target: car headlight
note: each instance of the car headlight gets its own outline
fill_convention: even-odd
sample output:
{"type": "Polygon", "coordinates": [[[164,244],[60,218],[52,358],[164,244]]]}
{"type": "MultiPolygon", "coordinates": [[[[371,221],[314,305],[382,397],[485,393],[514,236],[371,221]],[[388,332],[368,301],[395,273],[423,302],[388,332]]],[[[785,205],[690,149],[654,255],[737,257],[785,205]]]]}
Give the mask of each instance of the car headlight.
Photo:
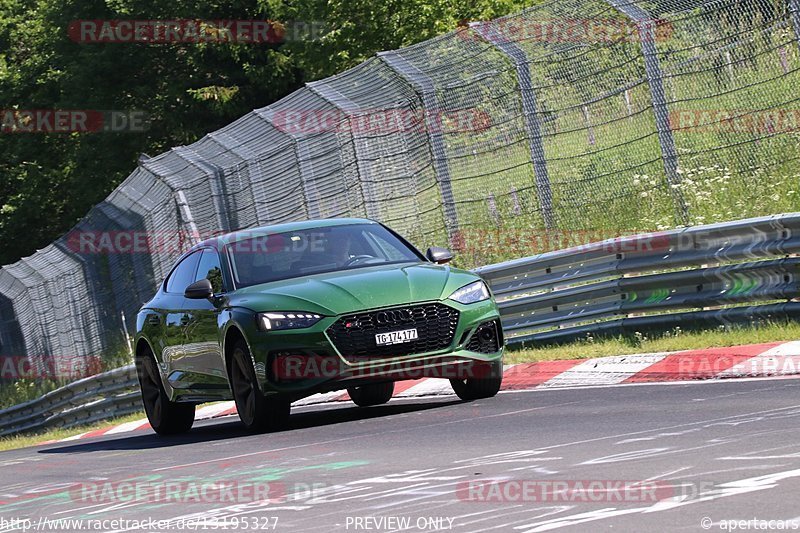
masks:
{"type": "Polygon", "coordinates": [[[261,330],[268,331],[294,329],[306,328],[312,326],[322,319],[322,316],[317,314],[300,312],[269,312],[267,313],[259,313],[257,316],[257,322],[261,330]]]}
{"type": "Polygon", "coordinates": [[[450,295],[448,298],[463,304],[469,304],[485,300],[491,297],[487,285],[482,281],[476,281],[465,286],[457,290],[450,295]]]}

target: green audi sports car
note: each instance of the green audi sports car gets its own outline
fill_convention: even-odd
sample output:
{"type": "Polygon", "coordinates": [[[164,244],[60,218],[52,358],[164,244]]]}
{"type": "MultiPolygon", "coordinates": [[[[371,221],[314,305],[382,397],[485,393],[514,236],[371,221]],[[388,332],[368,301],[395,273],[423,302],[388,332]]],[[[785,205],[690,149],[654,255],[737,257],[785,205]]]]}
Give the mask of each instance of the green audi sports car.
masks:
{"type": "Polygon", "coordinates": [[[486,284],[477,275],[446,265],[453,257],[447,249],[433,247],[424,255],[392,230],[374,221],[362,219],[335,219],[283,224],[232,233],[201,242],[180,257],[152,300],[144,305],[137,316],[136,365],[146,413],[154,430],[160,434],[180,433],[191,429],[197,403],[234,399],[242,423],[253,432],[278,428],[287,421],[291,402],[315,393],[346,389],[351,399],[359,406],[379,405],[391,399],[396,381],[428,377],[449,379],[456,394],[465,401],[494,396],[501,386],[503,341],[498,311],[486,284]]]}

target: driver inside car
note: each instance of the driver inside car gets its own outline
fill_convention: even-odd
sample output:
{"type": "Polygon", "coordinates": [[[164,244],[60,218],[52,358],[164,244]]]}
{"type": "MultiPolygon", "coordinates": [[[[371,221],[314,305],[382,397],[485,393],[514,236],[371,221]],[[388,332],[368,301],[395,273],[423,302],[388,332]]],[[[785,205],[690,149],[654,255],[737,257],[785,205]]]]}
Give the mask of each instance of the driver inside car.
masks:
{"type": "Polygon", "coordinates": [[[301,269],[332,267],[340,268],[346,265],[353,256],[352,250],[353,246],[353,237],[348,231],[334,240],[329,233],[321,234],[315,239],[309,239],[306,250],[302,257],[294,266],[301,269]]]}

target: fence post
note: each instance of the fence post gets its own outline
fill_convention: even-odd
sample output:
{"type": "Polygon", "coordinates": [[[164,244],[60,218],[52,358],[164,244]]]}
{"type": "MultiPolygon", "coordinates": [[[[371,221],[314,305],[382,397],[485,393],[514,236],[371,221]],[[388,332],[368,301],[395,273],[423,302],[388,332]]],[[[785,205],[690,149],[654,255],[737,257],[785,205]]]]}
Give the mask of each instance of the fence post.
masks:
{"type": "MultiPolygon", "coordinates": [[[[366,140],[356,135],[352,126],[350,132],[353,141],[357,172],[361,184],[366,213],[369,219],[379,219],[380,215],[375,192],[375,184],[372,178],[369,167],[365,163],[365,159],[360,156],[365,150],[366,140]]],[[[323,80],[305,84],[308,88],[318,96],[341,111],[349,122],[353,114],[359,110],[359,106],[346,96],[332,87],[323,80]]]]}
{"type": "MultiPolygon", "coordinates": [[[[260,165],[257,154],[251,150],[246,148],[241,144],[232,144],[226,140],[230,137],[217,131],[206,134],[206,137],[216,144],[222,147],[227,151],[229,151],[242,159],[239,165],[247,165],[249,180],[249,186],[254,196],[253,185],[253,178],[254,170],[251,165],[260,165]]],[[[258,205],[254,203],[254,209],[257,226],[263,225],[263,219],[258,205]]]]}
{"type": "Polygon", "coordinates": [[[452,243],[459,230],[459,225],[448,162],[446,154],[444,139],[441,131],[440,110],[433,82],[426,74],[395,51],[379,52],[377,56],[392,70],[409,84],[417,93],[421,97],[424,109],[427,134],[431,145],[434,167],[442,198],[445,216],[445,224],[449,239],[452,243]]]}
{"type": "Polygon", "coordinates": [[[176,202],[182,219],[189,227],[192,238],[194,242],[199,242],[200,238],[200,234],[192,214],[191,209],[183,190],[177,190],[175,193],[176,202]]]}
{"type": "Polygon", "coordinates": [[[209,185],[211,188],[219,225],[221,231],[228,232],[238,228],[238,222],[232,222],[231,217],[234,213],[234,210],[230,209],[223,172],[220,167],[209,162],[204,159],[198,154],[189,148],[184,146],[171,149],[179,157],[209,174],[209,185]]]}
{"type": "MultiPolygon", "coordinates": [[[[286,133],[291,139],[299,169],[299,174],[303,189],[306,209],[308,218],[315,219],[321,218],[319,195],[315,185],[311,177],[314,173],[313,165],[305,137],[294,133],[286,133]]],[[[269,123],[273,128],[278,129],[273,120],[274,109],[268,107],[254,111],[258,116],[269,123]]]]}
{"type": "Polygon", "coordinates": [[[663,75],[657,53],[655,41],[656,35],[654,26],[655,22],[647,12],[629,0],[604,0],[610,5],[634,21],[637,25],[647,79],[652,101],[661,153],[668,184],[676,209],[676,216],[679,224],[688,225],[688,210],[681,191],[673,186],[679,184],[681,180],[678,170],[678,157],[673,135],[669,120],[669,114],[663,82],[663,75]]]}
{"type": "Polygon", "coordinates": [[[131,360],[133,360],[135,354],[134,353],[130,335],[127,327],[126,318],[124,310],[120,310],[120,318],[122,327],[122,331],[131,360]]]}
{"type": "Polygon", "coordinates": [[[22,284],[19,280],[4,267],[0,267],[0,333],[0,340],[0,356],[4,355],[9,356],[26,356],[27,354],[24,338],[18,316],[18,310],[15,304],[16,298],[10,293],[14,284],[22,284]]]}
{"type": "Polygon", "coordinates": [[[534,167],[535,181],[541,211],[546,229],[553,229],[556,225],[552,204],[552,194],[542,136],[542,125],[538,111],[536,93],[533,87],[529,65],[525,52],[515,43],[503,37],[497,30],[493,23],[476,22],[470,24],[470,28],[483,39],[494,47],[511,60],[515,67],[521,95],[522,106],[528,137],[531,159],[534,167]]]}
{"type": "Polygon", "coordinates": [[[314,219],[321,218],[319,194],[311,177],[313,174],[313,167],[309,150],[305,139],[293,137],[293,145],[296,157],[298,161],[300,177],[302,182],[306,203],[307,211],[309,218],[314,219]]]}

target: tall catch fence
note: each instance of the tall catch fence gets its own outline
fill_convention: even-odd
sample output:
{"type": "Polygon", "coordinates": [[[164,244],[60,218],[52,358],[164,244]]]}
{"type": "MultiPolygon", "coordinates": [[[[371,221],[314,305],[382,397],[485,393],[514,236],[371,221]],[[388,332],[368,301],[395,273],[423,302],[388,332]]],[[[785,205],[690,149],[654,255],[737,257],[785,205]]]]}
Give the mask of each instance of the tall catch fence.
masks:
{"type": "Polygon", "coordinates": [[[140,304],[147,301],[177,255],[201,235],[307,218],[360,215],[384,221],[419,246],[449,245],[459,252],[460,265],[471,267],[619,235],[798,210],[800,61],[800,0],[639,1],[609,0],[550,0],[515,15],[488,22],[474,22],[448,34],[401,50],[384,52],[340,75],[310,83],[278,102],[252,112],[195,143],[154,157],[142,156],[137,169],[69,233],[32,256],[0,269],[0,357],[25,359],[36,369],[56,361],[90,369],[90,358],[124,350],[140,304]]]}

